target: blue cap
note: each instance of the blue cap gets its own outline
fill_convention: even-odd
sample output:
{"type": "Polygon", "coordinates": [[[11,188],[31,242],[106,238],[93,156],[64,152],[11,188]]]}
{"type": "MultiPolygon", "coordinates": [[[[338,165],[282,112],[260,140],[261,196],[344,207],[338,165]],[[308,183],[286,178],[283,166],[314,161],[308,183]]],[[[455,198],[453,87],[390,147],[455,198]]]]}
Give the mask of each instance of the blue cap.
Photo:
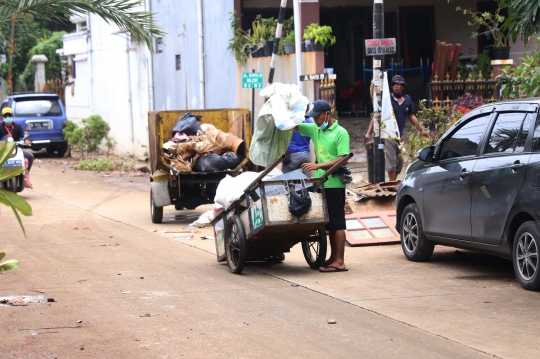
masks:
{"type": "Polygon", "coordinates": [[[310,117],[314,118],[318,116],[323,112],[331,111],[331,107],[327,101],[323,100],[318,100],[313,102],[313,107],[305,116],[310,117]]]}

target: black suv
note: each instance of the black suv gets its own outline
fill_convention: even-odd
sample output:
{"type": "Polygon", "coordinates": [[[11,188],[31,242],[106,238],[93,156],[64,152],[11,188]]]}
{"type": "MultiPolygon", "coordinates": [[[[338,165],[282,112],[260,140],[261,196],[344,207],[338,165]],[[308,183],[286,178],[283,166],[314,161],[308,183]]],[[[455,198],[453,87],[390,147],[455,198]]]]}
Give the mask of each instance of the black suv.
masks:
{"type": "Polygon", "coordinates": [[[68,144],[63,135],[63,125],[67,120],[65,108],[59,96],[53,93],[13,93],[7,96],[0,106],[0,110],[6,107],[12,108],[14,116],[14,122],[21,125],[25,131],[29,133],[29,139],[32,143],[32,150],[36,151],[44,148],[51,154],[57,151],[59,156],[62,157],[68,149],[68,144]]]}
{"type": "Polygon", "coordinates": [[[405,256],[411,261],[425,261],[431,257],[435,243],[492,254],[513,260],[514,271],[518,280],[523,287],[530,290],[540,290],[540,270],[539,266],[540,246],[540,98],[535,98],[489,104],[471,111],[450,128],[434,146],[418,151],[417,160],[408,167],[396,197],[397,213],[397,229],[400,233],[402,246],[405,256]]]}

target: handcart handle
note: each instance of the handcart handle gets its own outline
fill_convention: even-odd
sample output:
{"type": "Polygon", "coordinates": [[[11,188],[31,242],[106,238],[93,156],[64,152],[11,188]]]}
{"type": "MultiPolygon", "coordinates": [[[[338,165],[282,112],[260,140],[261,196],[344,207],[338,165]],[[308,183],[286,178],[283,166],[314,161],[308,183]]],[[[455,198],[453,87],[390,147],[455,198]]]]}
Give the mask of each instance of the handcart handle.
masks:
{"type": "Polygon", "coordinates": [[[262,179],[280,163],[282,162],[285,157],[285,155],[283,155],[279,157],[264,170],[260,174],[256,179],[245,188],[244,192],[247,193],[251,192],[262,179]]]}
{"type": "Polygon", "coordinates": [[[348,154],[348,155],[344,157],[338,162],[326,171],[324,173],[320,178],[324,179],[326,182],[326,180],[328,177],[330,175],[346,163],[347,163],[349,159],[353,157],[354,154],[352,152],[348,154]]]}

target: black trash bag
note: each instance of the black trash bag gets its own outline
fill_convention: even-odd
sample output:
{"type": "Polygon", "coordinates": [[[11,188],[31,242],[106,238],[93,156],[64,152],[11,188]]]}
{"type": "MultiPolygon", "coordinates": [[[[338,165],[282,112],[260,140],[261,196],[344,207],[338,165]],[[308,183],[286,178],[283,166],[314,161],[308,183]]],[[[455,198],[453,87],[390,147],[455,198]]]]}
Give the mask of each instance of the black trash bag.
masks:
{"type": "Polygon", "coordinates": [[[352,172],[350,168],[346,166],[342,166],[337,170],[336,174],[344,184],[348,184],[348,183],[352,182],[352,172]]]}
{"type": "Polygon", "coordinates": [[[300,195],[296,193],[294,184],[289,186],[289,210],[292,215],[297,217],[301,216],[305,214],[310,210],[312,203],[311,198],[308,191],[305,187],[305,183],[302,181],[303,187],[300,191],[300,195]]]}
{"type": "Polygon", "coordinates": [[[229,166],[226,160],[221,156],[214,153],[209,153],[203,155],[198,158],[193,168],[193,172],[210,172],[221,171],[226,170],[229,166]]]}
{"type": "Polygon", "coordinates": [[[189,136],[197,136],[198,131],[202,131],[199,121],[202,116],[196,116],[189,112],[188,112],[178,119],[172,131],[172,138],[178,133],[182,134],[183,133],[189,136]]]}
{"type": "Polygon", "coordinates": [[[243,158],[237,155],[236,153],[232,152],[228,152],[224,154],[223,153],[222,157],[228,164],[228,169],[234,169],[242,162],[243,158]]]}

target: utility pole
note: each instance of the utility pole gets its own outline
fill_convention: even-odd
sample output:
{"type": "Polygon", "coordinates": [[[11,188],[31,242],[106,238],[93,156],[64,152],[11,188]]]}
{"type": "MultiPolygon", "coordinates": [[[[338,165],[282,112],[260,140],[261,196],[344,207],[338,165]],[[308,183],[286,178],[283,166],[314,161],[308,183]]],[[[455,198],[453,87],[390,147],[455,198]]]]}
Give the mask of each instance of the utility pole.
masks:
{"type": "MultiPolygon", "coordinates": [[[[373,57],[373,78],[370,88],[373,104],[373,108],[374,112],[373,116],[374,130],[373,147],[374,167],[374,183],[385,182],[385,163],[384,140],[381,141],[380,132],[382,105],[382,87],[384,63],[384,55],[377,55],[373,57]]],[[[384,7],[383,0],[374,0],[373,11],[373,39],[384,39],[384,7]]]]}

